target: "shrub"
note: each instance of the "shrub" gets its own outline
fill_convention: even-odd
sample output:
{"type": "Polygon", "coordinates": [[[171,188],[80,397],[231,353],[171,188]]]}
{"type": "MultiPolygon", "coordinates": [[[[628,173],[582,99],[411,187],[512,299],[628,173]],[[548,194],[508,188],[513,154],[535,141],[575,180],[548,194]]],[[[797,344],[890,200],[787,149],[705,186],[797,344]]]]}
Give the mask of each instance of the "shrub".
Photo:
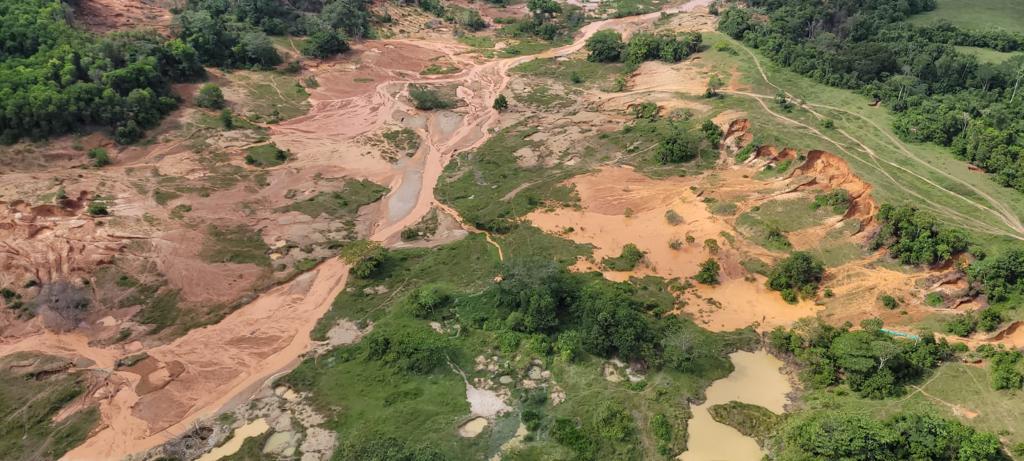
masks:
{"type": "Polygon", "coordinates": [[[616,62],[620,60],[623,50],[625,47],[620,33],[610,29],[606,29],[594,33],[586,42],[585,46],[588,51],[587,61],[595,62],[616,62]]]}
{"type": "Polygon", "coordinates": [[[683,218],[675,211],[670,209],[670,210],[666,211],[665,216],[666,221],[671,225],[676,226],[684,222],[683,218]]]}
{"type": "Polygon", "coordinates": [[[709,258],[700,264],[700,270],[693,278],[698,282],[707,285],[713,285],[719,283],[719,277],[720,265],[715,259],[709,258]]]}
{"type": "Polygon", "coordinates": [[[104,201],[94,200],[89,203],[87,210],[87,214],[94,216],[108,216],[109,212],[106,204],[104,201]]]}
{"type": "Polygon", "coordinates": [[[849,208],[852,202],[852,200],[848,192],[843,189],[836,189],[827,193],[816,195],[812,207],[814,209],[818,209],[824,206],[831,207],[833,212],[837,214],[845,213],[849,208]]]}
{"type": "Polygon", "coordinates": [[[302,48],[302,52],[307,56],[323,59],[348,51],[351,48],[338,31],[332,28],[324,27],[309,35],[302,48]]]}
{"type": "Polygon", "coordinates": [[[947,332],[958,336],[965,337],[969,336],[977,330],[977,318],[971,313],[965,313],[956,316],[945,324],[945,329],[947,332]]]}
{"type": "Polygon", "coordinates": [[[495,110],[499,111],[503,111],[507,109],[509,105],[506,96],[500,93],[495,99],[492,106],[495,110]]]}
{"type": "Polygon", "coordinates": [[[95,167],[102,167],[110,164],[111,162],[107,150],[103,148],[94,148],[89,151],[87,155],[92,160],[95,167]]]}
{"type": "Polygon", "coordinates": [[[1000,351],[993,354],[990,358],[990,366],[991,380],[993,388],[997,390],[1016,389],[1020,389],[1024,383],[1024,379],[1018,367],[1018,363],[1022,357],[1021,353],[1017,351],[1000,351]]]}
{"type": "Polygon", "coordinates": [[[211,83],[207,83],[200,88],[196,97],[195,102],[197,106],[209,109],[222,109],[225,105],[225,101],[223,93],[221,89],[218,85],[211,83]]]}
{"type": "Polygon", "coordinates": [[[635,244],[630,243],[623,246],[620,256],[616,257],[605,257],[602,261],[603,266],[610,270],[617,271],[632,271],[643,258],[645,253],[638,248],[635,244]]]}
{"type": "Polygon", "coordinates": [[[428,373],[441,366],[445,363],[446,355],[451,351],[451,347],[446,338],[438,334],[424,324],[395,326],[388,329],[376,330],[366,338],[366,359],[378,361],[404,372],[421,373],[428,373]]]}
{"type": "Polygon", "coordinates": [[[770,289],[783,292],[784,297],[788,297],[787,301],[794,302],[797,291],[807,297],[813,296],[824,275],[824,265],[808,253],[804,252],[795,252],[774,266],[769,275],[767,285],[770,289]]]}
{"type": "Polygon", "coordinates": [[[932,307],[936,307],[941,306],[944,302],[944,297],[942,293],[938,292],[931,292],[926,295],[925,300],[925,304],[932,307]]]}
{"type": "Polygon", "coordinates": [[[455,103],[442,97],[438,91],[419,85],[411,85],[409,88],[410,97],[413,99],[414,105],[417,109],[424,110],[446,109],[454,107],[455,103]]]}
{"type": "Polygon", "coordinates": [[[428,284],[417,288],[408,295],[405,303],[411,314],[418,318],[425,319],[435,318],[441,309],[450,305],[452,298],[450,291],[444,286],[436,284],[428,284]]]}
{"type": "Polygon", "coordinates": [[[224,108],[221,112],[219,116],[220,121],[222,125],[225,130],[230,130],[234,128],[234,122],[232,110],[228,108],[224,108]]]}
{"type": "Polygon", "coordinates": [[[636,119],[651,120],[657,120],[659,113],[659,109],[658,105],[652,102],[644,102],[631,107],[633,114],[636,119]]]}
{"type": "Polygon", "coordinates": [[[879,299],[883,306],[890,310],[894,309],[899,306],[899,302],[896,298],[890,295],[886,294],[881,294],[879,299]]]}
{"type": "Polygon", "coordinates": [[[702,125],[701,130],[705,137],[711,145],[712,147],[717,148],[724,133],[720,127],[711,120],[705,120],[702,125]]]}

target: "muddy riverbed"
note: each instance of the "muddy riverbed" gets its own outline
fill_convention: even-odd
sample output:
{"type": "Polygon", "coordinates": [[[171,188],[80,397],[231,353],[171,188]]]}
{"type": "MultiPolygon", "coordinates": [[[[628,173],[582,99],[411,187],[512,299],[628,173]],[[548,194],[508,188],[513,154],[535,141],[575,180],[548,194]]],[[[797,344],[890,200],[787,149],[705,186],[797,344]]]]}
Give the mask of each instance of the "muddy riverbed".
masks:
{"type": "Polygon", "coordinates": [[[729,376],[713,383],[706,391],[706,402],[693,408],[693,416],[688,425],[688,450],[676,458],[682,461],[759,461],[765,454],[754,440],[739,433],[736,429],[714,421],[709,411],[710,406],[736,401],[758,405],[780,414],[784,412],[784,407],[788,401],[787,396],[792,390],[789,380],[780,370],[784,363],[765,351],[761,350],[756,352],[739,351],[729,355],[736,369],[729,376]]]}

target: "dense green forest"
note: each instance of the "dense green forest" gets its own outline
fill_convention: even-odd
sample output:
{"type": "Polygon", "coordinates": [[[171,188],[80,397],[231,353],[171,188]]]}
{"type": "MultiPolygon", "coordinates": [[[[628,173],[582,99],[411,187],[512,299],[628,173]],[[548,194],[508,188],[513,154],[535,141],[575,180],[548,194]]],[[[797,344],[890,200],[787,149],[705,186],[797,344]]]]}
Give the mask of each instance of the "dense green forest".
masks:
{"type": "Polygon", "coordinates": [[[204,72],[195,49],[180,40],[167,40],[153,32],[116,32],[100,39],[70,27],[67,8],[57,0],[2,0],[0,4],[0,141],[12,142],[24,136],[38,138],[67,133],[83,127],[110,126],[118,142],[133,142],[178,104],[169,91],[170,82],[194,80],[202,77],[204,72]]]}
{"type": "Polygon", "coordinates": [[[899,135],[909,141],[931,142],[950,147],[956,155],[990,172],[1000,184],[1024,191],[1024,105],[1021,84],[1024,77],[1024,56],[1016,56],[1000,63],[982,63],[976,57],[958,52],[954,45],[982,47],[1002,51],[1021,50],[1024,37],[1010,32],[965,30],[947,23],[918,27],[905,21],[910,15],[934,9],[934,0],[916,0],[897,2],[874,0],[849,0],[836,2],[819,0],[750,0],[751,9],[731,8],[722,12],[720,30],[760,50],[774,61],[826,84],[856,90],[878,99],[895,113],[894,128],[899,135]]]}
{"type": "Polygon", "coordinates": [[[73,9],[59,0],[0,0],[0,142],[9,143],[23,138],[40,139],[96,127],[108,127],[119,144],[137,141],[179,103],[170,91],[170,83],[195,81],[205,77],[204,65],[232,68],[268,69],[282,63],[267,34],[311,35],[304,53],[322,58],[348,49],[345,37],[360,38],[371,34],[366,2],[361,0],[309,1],[304,2],[204,0],[191,1],[176,17],[172,29],[176,38],[169,39],[149,30],[118,31],[101,37],[72,27],[73,9]]]}

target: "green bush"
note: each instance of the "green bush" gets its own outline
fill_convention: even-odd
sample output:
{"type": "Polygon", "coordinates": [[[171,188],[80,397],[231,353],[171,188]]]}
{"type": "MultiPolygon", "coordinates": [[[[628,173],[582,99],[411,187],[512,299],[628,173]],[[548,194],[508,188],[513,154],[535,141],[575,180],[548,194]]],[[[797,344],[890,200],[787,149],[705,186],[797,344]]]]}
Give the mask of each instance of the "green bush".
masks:
{"type": "Polygon", "coordinates": [[[795,302],[796,293],[809,297],[813,296],[824,275],[824,265],[808,253],[804,252],[795,252],[788,257],[776,264],[772,269],[769,275],[767,285],[770,289],[783,292],[784,297],[788,294],[788,302],[795,302]]]}
{"type": "Polygon", "coordinates": [[[632,271],[643,258],[645,253],[639,249],[636,245],[631,243],[623,246],[621,253],[618,257],[604,257],[601,262],[604,267],[610,270],[617,271],[632,271]]]}
{"type": "Polygon", "coordinates": [[[594,62],[616,62],[620,61],[622,53],[625,47],[620,33],[610,29],[603,29],[593,34],[586,42],[585,46],[588,51],[587,60],[594,62]]]}
{"type": "Polygon", "coordinates": [[[720,265],[715,259],[709,258],[700,264],[700,270],[693,278],[698,282],[707,285],[713,285],[719,283],[719,277],[720,265]]]}
{"type": "Polygon", "coordinates": [[[302,51],[306,56],[324,59],[348,51],[350,48],[348,44],[337,30],[327,27],[323,27],[309,35],[302,47],[302,51]]]}
{"type": "Polygon", "coordinates": [[[438,334],[425,324],[406,324],[376,329],[363,340],[366,344],[366,358],[370,360],[379,361],[400,371],[423,374],[431,372],[440,367],[445,365],[447,355],[451,353],[451,346],[446,337],[438,334]]]}
{"type": "Polygon", "coordinates": [[[990,358],[990,370],[992,387],[997,390],[1020,389],[1024,383],[1024,376],[1020,371],[1018,363],[1021,361],[1022,355],[1019,351],[1000,351],[993,354],[990,358]]]}
{"type": "Polygon", "coordinates": [[[111,162],[109,155],[106,149],[102,148],[95,148],[90,150],[87,154],[89,158],[93,160],[93,165],[96,167],[101,167],[109,165],[111,162]]]}
{"type": "Polygon", "coordinates": [[[219,110],[225,108],[225,99],[222,90],[218,85],[211,83],[206,83],[199,90],[195,100],[196,105],[200,107],[219,110]]]}
{"type": "Polygon", "coordinates": [[[967,234],[962,230],[946,227],[930,214],[908,206],[894,206],[887,204],[880,206],[878,218],[883,225],[871,244],[872,249],[887,247],[890,255],[904,264],[917,264],[932,265],[947,261],[956,254],[966,251],[970,243],[967,234]]]}
{"type": "Polygon", "coordinates": [[[417,109],[424,110],[447,109],[455,106],[454,102],[446,99],[436,90],[420,85],[410,85],[409,90],[410,97],[413,99],[414,105],[417,109]]]}
{"type": "Polygon", "coordinates": [[[435,319],[442,309],[449,306],[452,300],[452,296],[449,289],[443,285],[435,284],[427,284],[413,290],[406,298],[405,303],[411,314],[418,318],[425,319],[435,319]]]}
{"type": "Polygon", "coordinates": [[[503,111],[508,108],[508,100],[504,94],[499,94],[495,99],[492,106],[494,110],[503,111]]]}
{"type": "Polygon", "coordinates": [[[109,216],[109,211],[105,202],[105,201],[95,199],[89,202],[86,212],[90,215],[95,216],[109,216]]]}
{"type": "Polygon", "coordinates": [[[845,213],[853,202],[848,192],[844,189],[836,189],[823,194],[816,195],[811,208],[818,209],[826,206],[831,208],[834,213],[839,214],[845,213]]]}

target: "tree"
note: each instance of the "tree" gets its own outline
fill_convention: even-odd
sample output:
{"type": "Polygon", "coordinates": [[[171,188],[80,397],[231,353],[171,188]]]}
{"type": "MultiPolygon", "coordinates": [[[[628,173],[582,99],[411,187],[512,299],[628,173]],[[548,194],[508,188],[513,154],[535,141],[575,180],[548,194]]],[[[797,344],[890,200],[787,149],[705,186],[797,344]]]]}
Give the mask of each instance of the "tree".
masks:
{"type": "Polygon", "coordinates": [[[330,57],[337,54],[343,53],[349,50],[349,46],[341,35],[336,29],[324,27],[318,30],[309,36],[303,46],[302,50],[305,55],[322,59],[330,57]]]}
{"type": "MultiPolygon", "coordinates": [[[[321,11],[319,18],[332,30],[341,29],[348,37],[359,38],[364,38],[371,32],[369,23],[370,15],[366,7],[370,2],[363,0],[336,0],[325,5],[321,11]]],[[[311,35],[315,35],[319,30],[311,35]]]]}
{"type": "Polygon", "coordinates": [[[604,29],[593,34],[586,42],[585,46],[589,53],[588,54],[587,60],[593,62],[618,62],[620,59],[625,46],[620,33],[614,30],[608,29],[604,29]]]}
{"type": "Polygon", "coordinates": [[[251,31],[242,33],[239,37],[237,43],[232,50],[241,64],[259,68],[268,69],[280,64],[282,60],[273,45],[269,37],[261,31],[251,31]]]}
{"type": "Polygon", "coordinates": [[[222,90],[218,85],[211,83],[207,83],[201,87],[195,99],[195,102],[197,106],[210,109],[223,109],[225,105],[225,99],[222,90]]]}
{"type": "Polygon", "coordinates": [[[571,289],[567,273],[562,268],[551,262],[538,260],[518,260],[512,262],[503,269],[501,282],[496,285],[496,303],[498,307],[507,311],[518,312],[521,316],[521,322],[517,322],[516,329],[528,333],[551,331],[558,325],[559,313],[567,310],[571,289]]]}
{"type": "Polygon", "coordinates": [[[561,5],[554,0],[528,0],[527,5],[528,10],[533,13],[535,20],[541,22],[555,14],[561,13],[562,9],[561,5]]]}
{"type": "Polygon", "coordinates": [[[706,97],[716,97],[719,95],[718,90],[725,86],[724,82],[718,74],[712,74],[708,81],[707,88],[705,94],[706,97]]]}
{"type": "Polygon", "coordinates": [[[693,277],[697,282],[708,285],[713,285],[719,283],[719,276],[720,266],[716,259],[710,258],[700,264],[700,271],[693,277]]]}
{"type": "Polygon", "coordinates": [[[696,158],[702,148],[700,139],[684,127],[676,127],[659,142],[656,152],[656,159],[660,164],[680,163],[692,160],[696,158]]]}
{"type": "Polygon", "coordinates": [[[795,294],[799,293],[807,297],[813,296],[824,275],[824,265],[808,253],[798,251],[781,261],[772,268],[768,278],[767,286],[773,290],[792,293],[788,296],[795,301],[795,294]]]}
{"type": "Polygon", "coordinates": [[[498,111],[503,111],[507,109],[509,104],[507,99],[504,94],[500,94],[495,98],[492,108],[498,111]]]}

